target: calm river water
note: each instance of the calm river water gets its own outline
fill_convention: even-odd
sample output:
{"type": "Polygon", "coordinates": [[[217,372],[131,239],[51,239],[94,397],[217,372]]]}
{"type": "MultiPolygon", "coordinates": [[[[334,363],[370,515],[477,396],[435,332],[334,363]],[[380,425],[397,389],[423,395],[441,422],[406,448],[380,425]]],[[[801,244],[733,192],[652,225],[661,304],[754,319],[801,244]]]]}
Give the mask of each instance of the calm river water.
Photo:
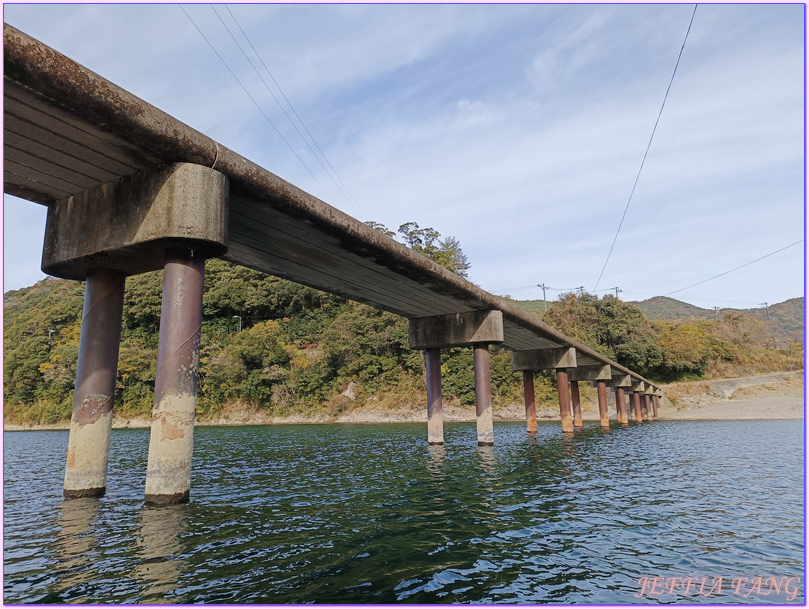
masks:
{"type": "Polygon", "coordinates": [[[196,429],[191,503],[183,506],[145,508],[142,501],[149,430],[114,430],[107,497],[64,501],[61,492],[68,432],[13,432],[4,434],[4,597],[6,602],[153,603],[644,603],[804,603],[804,438],[803,421],[653,422],[604,432],[591,424],[571,439],[562,438],[558,423],[541,424],[538,435],[529,438],[522,424],[495,424],[495,447],[477,448],[474,424],[446,424],[444,448],[426,446],[426,424],[276,426],[196,429]]]}

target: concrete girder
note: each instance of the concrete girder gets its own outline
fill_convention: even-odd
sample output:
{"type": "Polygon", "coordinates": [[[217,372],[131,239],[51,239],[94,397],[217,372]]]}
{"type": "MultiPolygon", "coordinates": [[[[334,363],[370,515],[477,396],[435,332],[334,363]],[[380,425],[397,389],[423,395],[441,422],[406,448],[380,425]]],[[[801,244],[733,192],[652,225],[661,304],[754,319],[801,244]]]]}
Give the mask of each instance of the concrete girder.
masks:
{"type": "Polygon", "coordinates": [[[166,250],[173,247],[183,247],[193,250],[199,259],[217,256],[227,253],[228,180],[223,174],[203,166],[184,163],[170,163],[150,168],[69,197],[50,206],[48,211],[42,262],[42,272],[62,278],[84,280],[90,269],[103,268],[118,270],[130,275],[162,269],[166,250]]]}
{"type": "Polygon", "coordinates": [[[570,369],[577,367],[576,353],[576,349],[571,347],[561,347],[563,348],[544,349],[524,351],[513,351],[511,355],[512,367],[513,371],[522,371],[529,370],[534,371],[541,370],[554,369],[559,370],[564,368],[569,375],[570,369]]]}

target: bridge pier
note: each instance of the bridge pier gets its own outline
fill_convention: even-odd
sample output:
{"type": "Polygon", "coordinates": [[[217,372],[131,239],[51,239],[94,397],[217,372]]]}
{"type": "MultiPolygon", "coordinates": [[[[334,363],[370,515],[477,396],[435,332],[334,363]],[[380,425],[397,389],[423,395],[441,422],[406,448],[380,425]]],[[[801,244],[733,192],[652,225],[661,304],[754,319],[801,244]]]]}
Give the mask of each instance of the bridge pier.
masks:
{"type": "Polygon", "coordinates": [[[536,406],[536,399],[534,383],[534,372],[525,370],[523,373],[523,380],[525,403],[526,421],[527,431],[530,433],[536,433],[538,429],[537,427],[536,406]]]}
{"type": "MultiPolygon", "coordinates": [[[[429,351],[444,348],[470,346],[474,347],[474,361],[476,404],[476,417],[478,445],[494,445],[490,359],[489,345],[504,341],[503,319],[501,311],[472,311],[468,312],[410,319],[409,328],[409,342],[411,348],[428,351],[428,361],[438,360],[438,364],[428,364],[428,421],[428,442],[432,443],[431,438],[436,438],[432,430],[438,427],[440,416],[440,359],[429,355],[429,351]],[[433,408],[438,395],[439,411],[433,408]]],[[[443,431],[440,439],[443,444],[443,431]]],[[[443,430],[442,419],[440,425],[443,430]]]]}
{"type": "Polygon", "coordinates": [[[606,386],[611,387],[615,389],[616,408],[616,417],[618,422],[623,426],[628,426],[628,421],[627,408],[626,404],[625,391],[631,387],[631,378],[628,374],[616,373],[610,379],[606,380],[606,386]]]}
{"type": "Polygon", "coordinates": [[[563,433],[573,433],[574,425],[570,407],[570,385],[568,375],[568,370],[577,368],[576,353],[575,348],[562,347],[545,349],[518,351],[511,352],[512,370],[533,374],[534,371],[556,369],[557,388],[559,399],[561,424],[563,433]]]}
{"type": "Polygon", "coordinates": [[[570,381],[570,388],[573,416],[573,422],[574,428],[581,429],[583,428],[583,423],[581,407],[580,393],[578,381],[574,380],[570,381]]]}
{"type": "Polygon", "coordinates": [[[640,424],[642,423],[642,418],[640,396],[638,392],[634,391],[630,394],[633,406],[634,419],[635,423],[640,424]]]}
{"type": "Polygon", "coordinates": [[[597,395],[599,407],[600,421],[600,425],[602,429],[610,429],[607,399],[607,394],[605,381],[601,380],[597,380],[596,383],[597,395]]]}
{"type": "Polygon", "coordinates": [[[617,421],[623,426],[628,426],[628,420],[626,404],[626,399],[623,387],[614,387],[615,395],[617,414],[617,421]]]}
{"type": "Polygon", "coordinates": [[[659,413],[659,396],[656,394],[652,396],[653,407],[654,417],[658,419],[659,413]]]}
{"type": "MultiPolygon", "coordinates": [[[[204,259],[227,252],[226,228],[229,182],[221,173],[196,164],[173,163],[151,167],[56,202],[48,208],[42,268],[45,273],[67,279],[86,280],[86,291],[64,489],[65,497],[98,496],[105,492],[122,314],[125,277],[165,268],[165,276],[156,383],[156,405],[149,459],[154,448],[155,428],[163,440],[172,435],[182,440],[170,446],[172,454],[185,453],[190,468],[191,436],[188,432],[189,416],[188,402],[195,400],[204,259]],[[164,424],[165,412],[182,410],[183,416],[164,424]]],[[[183,478],[181,495],[166,499],[150,485],[156,468],[147,470],[147,500],[164,503],[188,499],[188,483],[180,472],[158,467],[166,476],[183,478]]],[[[193,426],[193,403],[190,408],[190,425],[193,426]]]]}
{"type": "Polygon", "coordinates": [[[426,360],[427,400],[428,422],[428,443],[432,445],[440,445],[444,444],[443,426],[441,371],[441,351],[438,347],[425,350],[426,360]]]}
{"type": "Polygon", "coordinates": [[[201,257],[194,257],[193,250],[173,249],[166,252],[155,389],[145,488],[145,499],[148,504],[163,505],[187,502],[189,500],[195,412],[205,259],[201,257]]]}
{"type": "Polygon", "coordinates": [[[64,484],[64,496],[68,498],[104,496],[106,487],[113,407],[115,394],[124,297],[125,275],[118,271],[106,269],[90,269],[87,274],[71,423],[68,442],[67,463],[64,484]]]}

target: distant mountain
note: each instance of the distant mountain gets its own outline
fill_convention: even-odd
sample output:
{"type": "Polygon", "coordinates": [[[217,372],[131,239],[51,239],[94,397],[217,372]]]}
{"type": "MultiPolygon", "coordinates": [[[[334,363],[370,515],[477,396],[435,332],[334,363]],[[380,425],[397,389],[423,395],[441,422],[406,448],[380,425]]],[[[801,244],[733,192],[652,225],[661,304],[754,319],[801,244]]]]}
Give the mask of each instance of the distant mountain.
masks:
{"type": "MultiPolygon", "coordinates": [[[[701,308],[672,298],[660,296],[643,301],[629,301],[644,311],[649,319],[655,321],[672,321],[682,319],[715,319],[726,313],[744,313],[768,323],[767,312],[765,308],[740,309],[722,308],[718,310],[701,308]]],[[[803,342],[805,312],[804,297],[798,297],[779,303],[770,305],[769,310],[773,328],[779,340],[803,342]]],[[[541,319],[547,304],[542,300],[507,300],[524,311],[541,319]]],[[[548,302],[549,307],[554,303],[548,302]]]]}
{"type": "MultiPolygon", "coordinates": [[[[667,297],[658,296],[644,301],[636,301],[630,302],[643,310],[651,320],[660,320],[671,321],[681,319],[697,318],[702,319],[715,319],[726,313],[744,313],[770,324],[765,307],[746,309],[721,308],[717,310],[702,308],[667,297]]],[[[769,306],[769,313],[772,323],[772,327],[780,340],[790,340],[803,341],[805,310],[804,297],[799,297],[769,306]]]]}

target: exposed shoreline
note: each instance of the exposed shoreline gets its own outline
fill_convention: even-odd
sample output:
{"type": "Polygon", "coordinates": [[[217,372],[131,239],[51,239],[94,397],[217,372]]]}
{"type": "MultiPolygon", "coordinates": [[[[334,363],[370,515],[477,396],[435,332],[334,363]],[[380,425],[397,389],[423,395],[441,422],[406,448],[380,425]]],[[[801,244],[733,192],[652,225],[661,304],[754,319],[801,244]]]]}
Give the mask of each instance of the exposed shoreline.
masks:
{"type": "MultiPolygon", "coordinates": [[[[660,420],[736,420],[803,419],[805,407],[803,371],[713,381],[702,381],[661,385],[667,397],[661,401],[660,420]]],[[[335,417],[322,414],[312,416],[294,415],[274,418],[265,412],[243,408],[232,409],[218,418],[197,421],[197,426],[227,426],[344,423],[383,423],[426,422],[426,408],[411,406],[393,410],[371,405],[359,408],[335,417]]],[[[456,404],[445,404],[443,411],[445,422],[475,422],[475,408],[461,407],[456,404]]],[[[523,405],[513,404],[493,411],[494,421],[524,421],[523,405]]],[[[69,430],[69,421],[48,425],[23,425],[4,423],[4,431],[69,430]]],[[[149,428],[152,423],[146,418],[123,419],[117,418],[113,420],[113,429],[149,428]]],[[[589,421],[598,420],[597,404],[583,397],[583,419],[589,421]]],[[[559,420],[558,408],[537,408],[538,420],[550,421],[559,420]]],[[[614,419],[614,404],[610,410],[614,419]]]]}

